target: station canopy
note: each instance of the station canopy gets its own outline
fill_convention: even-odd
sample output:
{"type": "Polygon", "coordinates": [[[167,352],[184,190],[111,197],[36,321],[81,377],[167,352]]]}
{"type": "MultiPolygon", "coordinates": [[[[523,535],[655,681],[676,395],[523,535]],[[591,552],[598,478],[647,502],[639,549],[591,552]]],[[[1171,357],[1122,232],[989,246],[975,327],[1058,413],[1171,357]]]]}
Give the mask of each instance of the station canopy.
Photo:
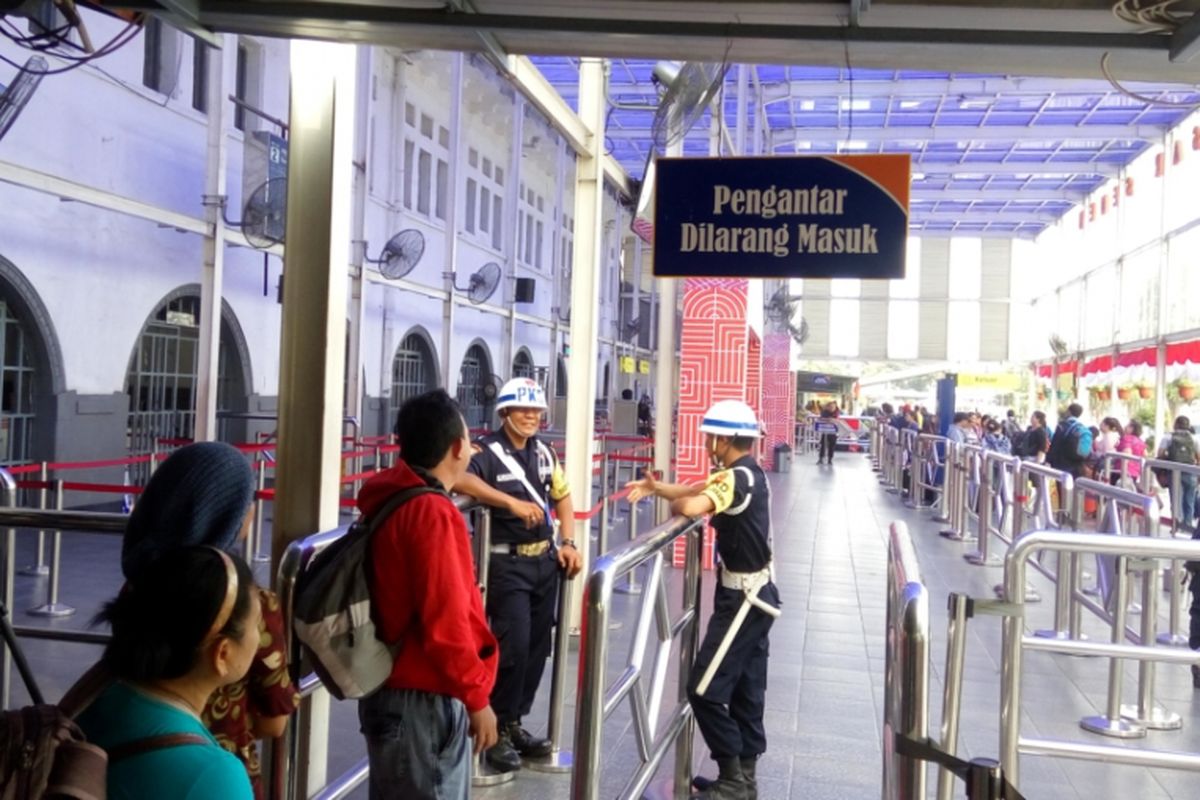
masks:
{"type": "MultiPolygon", "coordinates": [[[[1156,144],[1200,103],[1200,16],[1192,17],[1197,3],[1073,0],[1047,5],[1036,0],[876,2],[680,2],[676,0],[448,0],[293,0],[158,0],[158,7],[178,24],[201,29],[366,42],[405,48],[480,51],[505,72],[513,54],[527,55],[572,107],[576,103],[579,57],[611,58],[606,147],[632,177],[641,178],[652,143],[653,108],[662,90],[650,79],[658,59],[727,63],[720,126],[758,131],[763,154],[910,153],[914,159],[910,227],[917,234],[1031,238],[1063,216],[1138,155],[1156,144]]],[[[708,155],[712,118],[706,112],[682,143],[686,155],[708,155]]]]}

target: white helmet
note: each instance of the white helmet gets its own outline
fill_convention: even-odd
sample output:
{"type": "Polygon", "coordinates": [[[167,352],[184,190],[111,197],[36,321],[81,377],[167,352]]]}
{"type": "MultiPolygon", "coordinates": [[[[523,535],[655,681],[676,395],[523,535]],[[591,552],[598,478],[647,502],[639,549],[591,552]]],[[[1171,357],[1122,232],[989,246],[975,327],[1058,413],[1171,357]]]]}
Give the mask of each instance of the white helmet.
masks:
{"type": "Polygon", "coordinates": [[[497,398],[496,411],[498,412],[506,408],[514,407],[519,408],[533,408],[544,410],[548,408],[544,391],[540,385],[532,379],[523,377],[513,379],[504,384],[497,398]]]}
{"type": "Polygon", "coordinates": [[[723,400],[715,403],[706,411],[699,429],[704,433],[733,437],[761,438],[762,432],[754,412],[747,403],[737,400],[723,400]]]}

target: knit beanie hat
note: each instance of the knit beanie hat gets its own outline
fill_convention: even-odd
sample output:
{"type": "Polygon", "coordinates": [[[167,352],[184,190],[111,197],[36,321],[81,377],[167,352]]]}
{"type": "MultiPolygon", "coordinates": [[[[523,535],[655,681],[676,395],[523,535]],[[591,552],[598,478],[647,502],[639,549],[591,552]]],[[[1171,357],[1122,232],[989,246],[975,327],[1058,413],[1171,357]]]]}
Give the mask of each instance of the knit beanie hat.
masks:
{"type": "Polygon", "coordinates": [[[210,545],[225,551],[232,551],[253,497],[254,477],[246,458],[230,445],[217,442],[199,442],[177,449],[154,472],[130,515],[123,540],[121,566],[126,580],[131,580],[166,550],[188,545],[210,545]]]}

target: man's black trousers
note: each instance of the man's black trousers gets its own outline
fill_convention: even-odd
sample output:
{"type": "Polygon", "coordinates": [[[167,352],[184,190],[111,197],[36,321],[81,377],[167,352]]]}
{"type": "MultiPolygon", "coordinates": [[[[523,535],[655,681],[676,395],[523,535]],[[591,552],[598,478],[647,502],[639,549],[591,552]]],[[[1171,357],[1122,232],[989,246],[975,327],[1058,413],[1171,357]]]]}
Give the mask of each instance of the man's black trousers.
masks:
{"type": "MultiPolygon", "coordinates": [[[[744,600],[744,594],[739,590],[730,589],[717,584],[713,612],[689,680],[689,698],[699,729],[714,759],[735,757],[752,758],[766,752],[766,739],[763,721],[767,683],[768,635],[774,618],[757,609],[751,608],[703,696],[697,694],[696,689],[744,600]]],[[[778,589],[770,582],[759,592],[759,597],[775,607],[780,605],[778,589]]]]}
{"type": "Polygon", "coordinates": [[[499,643],[499,670],[491,698],[491,704],[500,724],[516,721],[530,712],[550,651],[558,597],[559,564],[552,548],[540,557],[494,554],[490,556],[487,607],[490,625],[499,643]]]}

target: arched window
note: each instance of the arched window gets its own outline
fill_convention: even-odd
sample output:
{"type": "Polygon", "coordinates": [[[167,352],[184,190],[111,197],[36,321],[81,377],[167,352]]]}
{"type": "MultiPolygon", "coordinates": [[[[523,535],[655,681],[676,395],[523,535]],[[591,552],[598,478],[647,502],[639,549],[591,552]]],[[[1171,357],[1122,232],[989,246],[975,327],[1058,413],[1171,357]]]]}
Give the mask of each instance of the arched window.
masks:
{"type": "Polygon", "coordinates": [[[32,339],[23,324],[6,301],[0,299],[0,350],[3,354],[2,373],[2,403],[0,407],[0,465],[9,466],[33,461],[33,442],[37,404],[37,371],[32,339]]]}
{"type": "Polygon", "coordinates": [[[426,339],[418,333],[411,332],[402,340],[394,356],[392,367],[392,382],[390,404],[393,417],[403,403],[410,398],[436,388],[436,371],[433,354],[426,339]]]}
{"type": "MultiPolygon", "coordinates": [[[[130,398],[127,444],[130,452],[142,453],[151,451],[157,438],[192,438],[194,434],[198,357],[200,305],[199,296],[186,294],[171,298],[156,310],[144,327],[132,354],[126,380],[126,391],[130,398]]],[[[238,410],[245,397],[246,389],[240,352],[235,342],[236,336],[222,314],[218,362],[217,412],[238,410]]],[[[148,477],[147,464],[131,466],[131,478],[138,484],[148,477]]]]}
{"type": "Polygon", "coordinates": [[[533,362],[528,350],[524,348],[520,348],[517,352],[514,358],[512,366],[512,378],[535,378],[535,370],[533,362]]]}
{"type": "Polygon", "coordinates": [[[461,364],[457,397],[468,426],[473,429],[490,427],[494,399],[488,396],[492,373],[490,359],[486,350],[481,344],[473,344],[467,351],[461,364]]]}

